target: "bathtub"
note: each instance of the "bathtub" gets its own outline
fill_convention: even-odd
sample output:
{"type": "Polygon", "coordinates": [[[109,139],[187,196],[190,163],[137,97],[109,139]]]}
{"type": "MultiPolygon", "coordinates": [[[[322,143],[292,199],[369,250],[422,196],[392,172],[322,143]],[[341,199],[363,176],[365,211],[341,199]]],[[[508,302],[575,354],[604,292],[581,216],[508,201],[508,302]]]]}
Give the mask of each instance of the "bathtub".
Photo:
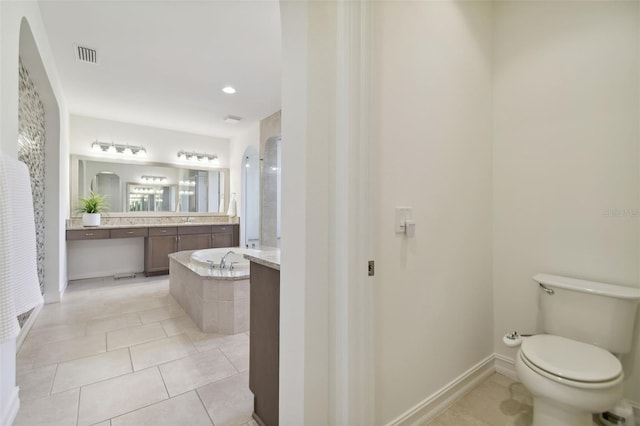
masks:
{"type": "Polygon", "coordinates": [[[197,250],[190,255],[190,262],[196,267],[204,268],[209,270],[211,276],[222,275],[226,272],[231,272],[235,271],[248,273],[250,261],[244,258],[244,254],[256,255],[259,250],[242,248],[214,248],[212,249],[197,250]],[[225,259],[226,263],[225,270],[220,270],[220,264],[223,257],[231,251],[234,252],[227,255],[225,259]],[[230,268],[233,263],[233,269],[230,268]]]}
{"type": "Polygon", "coordinates": [[[235,248],[218,248],[193,251],[184,251],[170,254],[169,279],[170,293],[201,330],[206,333],[233,334],[249,331],[249,278],[250,272],[249,261],[244,258],[244,254],[256,254],[258,250],[235,248]],[[220,269],[220,260],[230,251],[235,252],[226,257],[226,269],[220,269]],[[233,270],[229,268],[233,261],[233,270]]]}

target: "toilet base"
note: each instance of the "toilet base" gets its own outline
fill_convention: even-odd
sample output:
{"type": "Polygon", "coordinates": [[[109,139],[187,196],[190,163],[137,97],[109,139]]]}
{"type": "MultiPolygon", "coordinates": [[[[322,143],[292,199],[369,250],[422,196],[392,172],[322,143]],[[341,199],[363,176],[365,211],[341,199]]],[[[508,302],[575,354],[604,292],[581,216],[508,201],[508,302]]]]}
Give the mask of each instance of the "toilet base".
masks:
{"type": "Polygon", "coordinates": [[[537,397],[533,397],[533,421],[532,426],[547,426],[551,425],[558,426],[594,426],[593,414],[589,412],[574,410],[566,406],[560,406],[545,398],[537,397]]]}

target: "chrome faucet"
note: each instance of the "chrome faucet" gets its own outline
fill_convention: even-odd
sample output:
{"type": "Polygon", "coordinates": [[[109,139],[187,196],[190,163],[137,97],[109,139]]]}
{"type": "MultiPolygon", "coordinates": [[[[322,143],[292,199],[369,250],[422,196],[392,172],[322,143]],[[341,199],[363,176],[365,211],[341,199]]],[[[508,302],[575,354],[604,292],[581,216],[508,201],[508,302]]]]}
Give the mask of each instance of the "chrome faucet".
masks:
{"type": "Polygon", "coordinates": [[[220,262],[220,269],[225,269],[226,263],[226,259],[229,254],[235,254],[235,252],[231,250],[230,250],[223,256],[220,262]]]}

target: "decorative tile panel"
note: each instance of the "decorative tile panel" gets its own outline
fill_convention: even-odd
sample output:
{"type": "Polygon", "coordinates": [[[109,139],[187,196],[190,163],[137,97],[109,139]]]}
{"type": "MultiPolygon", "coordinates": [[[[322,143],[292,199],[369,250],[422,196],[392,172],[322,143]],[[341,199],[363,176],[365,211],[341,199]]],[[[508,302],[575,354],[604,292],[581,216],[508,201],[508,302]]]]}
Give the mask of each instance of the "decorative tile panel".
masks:
{"type": "MultiPolygon", "coordinates": [[[[44,295],[44,246],[45,224],[44,216],[45,200],[44,192],[45,188],[45,115],[44,106],[39,96],[37,88],[30,77],[28,72],[20,59],[19,64],[19,107],[18,120],[19,124],[18,147],[18,159],[26,164],[29,170],[33,197],[36,234],[38,275],[41,291],[44,295]]],[[[21,325],[28,319],[29,312],[18,318],[21,325]]]]}

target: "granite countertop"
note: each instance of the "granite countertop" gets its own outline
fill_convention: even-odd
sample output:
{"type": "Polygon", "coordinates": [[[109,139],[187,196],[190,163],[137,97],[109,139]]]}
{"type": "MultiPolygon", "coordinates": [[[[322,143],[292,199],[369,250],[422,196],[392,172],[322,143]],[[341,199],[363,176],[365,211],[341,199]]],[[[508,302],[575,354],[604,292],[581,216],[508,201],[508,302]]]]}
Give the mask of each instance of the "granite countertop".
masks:
{"type": "Polygon", "coordinates": [[[223,270],[206,267],[201,266],[191,261],[191,254],[200,250],[190,250],[188,251],[183,251],[169,254],[169,258],[179,263],[189,269],[203,278],[222,280],[235,281],[245,279],[249,279],[249,271],[240,269],[231,271],[227,269],[223,270]]]}
{"type": "Polygon", "coordinates": [[[246,254],[243,256],[247,259],[251,261],[276,270],[280,271],[280,249],[263,249],[259,251],[261,252],[254,255],[246,254]]]}
{"type": "Polygon", "coordinates": [[[181,222],[177,223],[161,223],[139,224],[129,224],[107,225],[103,225],[96,227],[87,227],[80,225],[75,225],[67,226],[65,230],[78,230],[101,229],[111,229],[134,228],[148,228],[163,227],[186,226],[204,226],[219,225],[223,226],[228,225],[236,225],[236,223],[228,222],[181,222]]]}

